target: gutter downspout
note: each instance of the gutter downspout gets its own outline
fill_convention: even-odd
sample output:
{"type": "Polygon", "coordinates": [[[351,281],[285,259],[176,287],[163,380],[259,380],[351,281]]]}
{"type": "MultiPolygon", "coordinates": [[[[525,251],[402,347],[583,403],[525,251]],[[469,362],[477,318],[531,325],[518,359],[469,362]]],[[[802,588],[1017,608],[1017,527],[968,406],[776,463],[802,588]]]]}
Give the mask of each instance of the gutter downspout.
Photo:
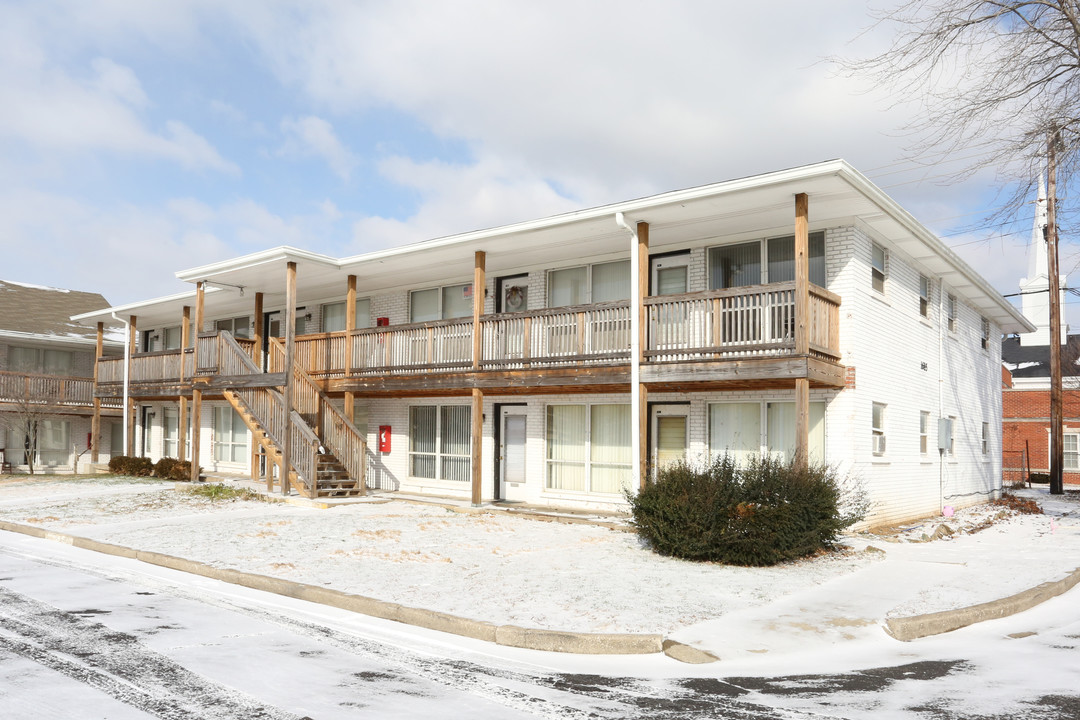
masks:
{"type": "Polygon", "coordinates": [[[130,325],[129,321],[117,316],[115,312],[111,312],[112,318],[124,324],[125,329],[124,356],[123,383],[123,445],[125,452],[128,445],[129,411],[130,406],[129,397],[129,373],[131,353],[131,344],[128,337],[130,333],[130,325]]]}
{"type": "Polygon", "coordinates": [[[640,487],[643,470],[641,459],[641,444],[640,371],[639,310],[641,300],[638,279],[640,270],[638,252],[638,234],[626,221],[622,212],[616,212],[615,223],[628,231],[631,237],[631,272],[630,323],[631,408],[631,423],[632,427],[631,448],[635,471],[634,478],[634,487],[640,487]]]}

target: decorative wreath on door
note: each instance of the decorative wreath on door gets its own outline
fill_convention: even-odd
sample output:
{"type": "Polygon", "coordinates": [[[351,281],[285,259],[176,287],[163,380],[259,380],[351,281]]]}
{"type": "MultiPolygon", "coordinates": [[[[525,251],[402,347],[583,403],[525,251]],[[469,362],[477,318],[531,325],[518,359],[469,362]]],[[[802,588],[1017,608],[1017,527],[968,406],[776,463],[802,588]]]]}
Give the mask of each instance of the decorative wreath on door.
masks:
{"type": "Polygon", "coordinates": [[[523,309],[525,294],[525,289],[520,286],[511,286],[506,291],[505,303],[508,310],[518,310],[523,309]]]}

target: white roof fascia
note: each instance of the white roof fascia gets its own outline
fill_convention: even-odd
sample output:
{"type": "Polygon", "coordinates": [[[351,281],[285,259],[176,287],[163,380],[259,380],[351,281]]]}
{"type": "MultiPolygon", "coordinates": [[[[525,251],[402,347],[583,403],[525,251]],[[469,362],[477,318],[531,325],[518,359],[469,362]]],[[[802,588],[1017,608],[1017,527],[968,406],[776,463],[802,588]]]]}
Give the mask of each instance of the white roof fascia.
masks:
{"type": "MultiPolygon", "coordinates": [[[[0,337],[9,338],[19,340],[38,342],[48,342],[79,345],[85,345],[96,346],[96,338],[37,333],[31,333],[8,330],[0,330],[0,337]]],[[[113,341],[105,339],[102,343],[107,346],[124,347],[121,342],[113,341]]]]}
{"type": "Polygon", "coordinates": [[[280,246],[271,249],[186,270],[176,272],[175,277],[186,282],[210,281],[216,275],[247,269],[271,263],[285,261],[301,261],[312,262],[334,268],[340,267],[340,261],[329,256],[288,246],[280,246]]]}
{"type": "MultiPolygon", "coordinates": [[[[77,315],[69,317],[74,322],[107,320],[113,320],[112,313],[119,315],[128,314],[139,314],[138,311],[158,305],[180,302],[185,300],[194,301],[197,295],[196,291],[187,292],[111,307],[96,311],[77,315]]],[[[222,288],[208,287],[203,291],[207,295],[217,292],[222,292],[222,288]]]]}

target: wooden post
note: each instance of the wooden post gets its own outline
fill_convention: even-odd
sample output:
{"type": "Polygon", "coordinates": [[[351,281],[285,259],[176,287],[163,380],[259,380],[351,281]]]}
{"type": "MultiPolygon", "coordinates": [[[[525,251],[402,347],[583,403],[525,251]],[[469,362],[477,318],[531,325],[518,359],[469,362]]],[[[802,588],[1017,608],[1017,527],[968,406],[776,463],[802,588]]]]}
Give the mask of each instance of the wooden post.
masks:
{"type": "Polygon", "coordinates": [[[99,375],[99,361],[103,353],[103,340],[104,322],[98,322],[96,328],[96,341],[93,376],[94,380],[92,428],[91,433],[91,463],[99,463],[99,450],[101,434],[101,400],[97,395],[99,375]]]}
{"type": "MultiPolygon", "coordinates": [[[[182,395],[178,397],[179,416],[178,421],[178,433],[177,456],[181,462],[187,460],[188,411],[186,398],[182,395]]],[[[185,305],[182,309],[180,364],[180,380],[182,385],[185,378],[185,361],[187,349],[191,343],[191,306],[185,305]]]]}
{"type": "MultiPolygon", "coordinates": [[[[263,357],[263,328],[264,324],[263,317],[263,293],[256,291],[254,299],[253,332],[254,348],[254,360],[261,370],[266,369],[263,357]]],[[[259,478],[260,446],[253,436],[250,445],[250,476],[253,481],[259,478]]]]}
{"type": "MultiPolygon", "coordinates": [[[[795,195],[795,354],[808,359],[809,351],[808,317],[809,313],[808,195],[800,193],[795,195]]],[[[795,380],[796,402],[796,444],[794,461],[798,467],[807,468],[809,459],[809,381],[805,376],[795,380]]]]}
{"type": "MultiPolygon", "coordinates": [[[[285,411],[284,428],[281,439],[281,491],[284,496],[289,493],[291,458],[290,446],[292,427],[291,415],[293,400],[293,377],[296,307],[296,280],[297,264],[289,261],[286,270],[286,304],[284,361],[285,383],[283,392],[285,411]]],[[[315,478],[310,478],[311,482],[315,483],[315,478]]]]}
{"type": "MultiPolygon", "coordinates": [[[[353,364],[353,338],[352,331],[356,329],[356,286],[357,276],[348,274],[347,279],[346,314],[345,359],[344,377],[350,377],[353,364]]],[[[344,395],[345,415],[350,422],[354,422],[354,409],[355,397],[354,393],[346,391],[344,395]]]]}
{"type": "MultiPolygon", "coordinates": [[[[193,388],[192,399],[191,430],[191,473],[190,480],[194,483],[199,481],[199,465],[201,457],[201,429],[202,407],[202,390],[193,388]]],[[[198,281],[197,286],[194,325],[192,329],[193,341],[192,365],[193,375],[197,375],[199,366],[198,343],[198,335],[202,330],[204,319],[204,281],[198,281]]]]}
{"type": "Polygon", "coordinates": [[[473,305],[473,324],[472,331],[473,337],[472,360],[472,366],[474,370],[479,370],[481,365],[483,332],[480,323],[480,319],[483,314],[486,284],[485,274],[486,270],[486,252],[476,250],[474,258],[473,305]]]}
{"type": "Polygon", "coordinates": [[[481,389],[473,387],[472,392],[471,419],[471,502],[474,507],[480,507],[482,498],[482,456],[483,434],[483,393],[481,389]]]}
{"type": "MultiPolygon", "coordinates": [[[[648,296],[650,276],[649,245],[649,223],[641,221],[637,223],[638,253],[638,275],[637,279],[639,303],[637,308],[630,309],[638,314],[638,363],[644,363],[648,340],[647,316],[644,298],[648,296]]],[[[638,383],[638,427],[633,430],[639,435],[639,464],[640,470],[639,487],[644,488],[649,480],[649,455],[648,432],[650,422],[648,412],[648,391],[645,383],[638,383]]]]}

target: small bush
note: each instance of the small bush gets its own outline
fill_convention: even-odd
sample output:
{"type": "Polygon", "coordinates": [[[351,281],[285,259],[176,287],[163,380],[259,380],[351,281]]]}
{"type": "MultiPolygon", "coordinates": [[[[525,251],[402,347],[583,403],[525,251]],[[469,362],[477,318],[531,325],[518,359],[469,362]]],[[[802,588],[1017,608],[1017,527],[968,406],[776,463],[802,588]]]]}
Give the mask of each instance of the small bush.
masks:
{"type": "MultiPolygon", "coordinates": [[[[183,461],[175,460],[169,472],[168,478],[177,481],[190,481],[191,477],[191,471],[192,463],[189,461],[183,461]]],[[[199,467],[197,471],[201,474],[203,468],[199,467]]]]}
{"type": "Polygon", "coordinates": [[[180,461],[174,458],[163,457],[154,465],[153,472],[154,476],[159,478],[168,479],[172,477],[172,472],[174,468],[180,461]]]}
{"type": "Polygon", "coordinates": [[[1047,473],[1040,473],[1034,472],[1029,474],[1029,482],[1034,484],[1050,483],[1050,475],[1047,473]]]}
{"type": "Polygon", "coordinates": [[[154,467],[152,462],[147,458],[120,455],[110,458],[109,465],[110,472],[117,474],[138,477],[148,477],[152,474],[154,467]]]}
{"type": "Polygon", "coordinates": [[[748,566],[766,566],[801,557],[831,546],[844,529],[864,518],[867,508],[865,501],[843,487],[832,469],[826,466],[813,466],[806,470],[768,457],[739,466],[727,455],[700,469],[683,463],[660,470],[658,479],[634,495],[628,495],[637,532],[659,553],[685,559],[748,566]]]}
{"type": "Polygon", "coordinates": [[[191,494],[207,498],[213,502],[221,500],[233,502],[239,500],[257,500],[261,499],[258,493],[246,488],[237,488],[217,483],[209,483],[194,486],[190,489],[191,494]]]}

